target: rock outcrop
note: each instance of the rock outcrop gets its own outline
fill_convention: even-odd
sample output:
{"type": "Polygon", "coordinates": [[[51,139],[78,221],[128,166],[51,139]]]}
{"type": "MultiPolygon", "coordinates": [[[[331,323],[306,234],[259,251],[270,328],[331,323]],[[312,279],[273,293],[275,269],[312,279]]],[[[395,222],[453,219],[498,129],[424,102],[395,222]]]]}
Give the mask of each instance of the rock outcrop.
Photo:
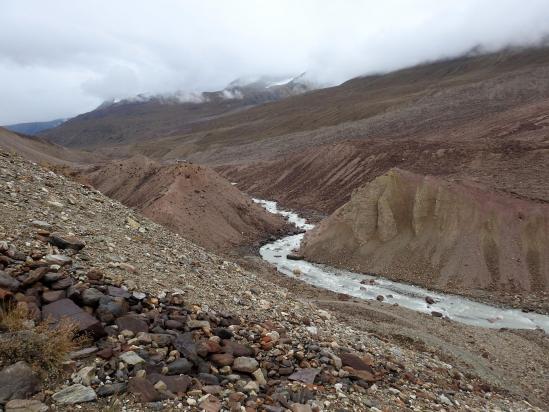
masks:
{"type": "Polygon", "coordinates": [[[397,169],[391,171],[356,190],[350,200],[306,236],[301,251],[306,259],[361,271],[378,273],[393,279],[403,280],[437,288],[488,288],[515,291],[539,291],[549,289],[549,205],[487,190],[471,182],[452,182],[429,176],[423,176],[397,169]]]}

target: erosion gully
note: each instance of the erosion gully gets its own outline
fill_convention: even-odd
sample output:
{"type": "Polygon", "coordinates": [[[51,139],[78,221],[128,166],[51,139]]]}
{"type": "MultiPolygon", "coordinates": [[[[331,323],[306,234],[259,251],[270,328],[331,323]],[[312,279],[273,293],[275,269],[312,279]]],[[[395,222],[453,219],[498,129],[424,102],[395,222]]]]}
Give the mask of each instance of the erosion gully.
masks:
{"type": "MultiPolygon", "coordinates": [[[[530,312],[526,313],[516,309],[501,308],[473,301],[460,296],[440,293],[412,285],[391,281],[382,277],[368,275],[335,268],[302,260],[291,260],[286,257],[300,246],[304,233],[284,237],[261,247],[260,254],[263,259],[276,267],[279,272],[318,287],[359,298],[372,300],[383,294],[386,303],[395,303],[409,309],[428,314],[437,312],[454,321],[476,326],[490,328],[531,329],[541,329],[549,334],[549,316],[530,312]],[[426,301],[427,295],[433,299],[434,303],[430,304],[426,301]]],[[[279,209],[275,201],[253,199],[271,213],[281,215],[297,227],[306,231],[310,230],[315,226],[307,223],[306,219],[293,212],[279,209]]]]}

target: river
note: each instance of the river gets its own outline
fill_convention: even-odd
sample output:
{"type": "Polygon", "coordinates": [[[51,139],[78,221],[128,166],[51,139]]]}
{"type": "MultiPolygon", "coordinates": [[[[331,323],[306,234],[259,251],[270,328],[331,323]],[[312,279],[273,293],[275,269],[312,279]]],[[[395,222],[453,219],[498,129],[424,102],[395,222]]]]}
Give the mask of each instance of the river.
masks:
{"type": "MultiPolygon", "coordinates": [[[[391,281],[382,277],[372,276],[299,260],[290,260],[285,257],[299,247],[304,235],[303,233],[284,237],[261,247],[260,254],[262,258],[276,267],[279,272],[318,287],[359,298],[374,300],[380,295],[384,296],[385,302],[391,304],[395,303],[409,309],[429,314],[435,311],[452,320],[475,326],[491,328],[534,329],[541,329],[549,334],[549,316],[530,312],[526,313],[516,309],[507,309],[480,303],[457,295],[446,294],[403,283],[391,281]],[[428,295],[436,302],[430,304],[425,300],[428,295]]],[[[268,211],[283,216],[297,227],[306,231],[315,227],[296,213],[279,209],[276,202],[258,199],[253,201],[260,204],[268,211]]]]}

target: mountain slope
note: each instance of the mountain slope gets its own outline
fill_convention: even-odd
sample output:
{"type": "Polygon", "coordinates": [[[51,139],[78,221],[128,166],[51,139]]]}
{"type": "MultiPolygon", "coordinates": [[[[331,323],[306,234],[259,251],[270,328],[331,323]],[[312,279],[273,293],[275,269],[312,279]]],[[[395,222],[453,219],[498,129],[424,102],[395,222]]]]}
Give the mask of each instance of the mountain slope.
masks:
{"type": "Polygon", "coordinates": [[[190,240],[212,250],[234,253],[240,247],[247,247],[274,234],[279,234],[288,228],[286,224],[280,217],[268,213],[227,181],[212,170],[202,166],[187,164],[162,165],[142,156],[138,156],[122,161],[115,161],[80,171],[79,178],[89,183],[108,196],[118,200],[128,206],[134,208],[150,219],[169,228],[190,240]]]}
{"type": "Polygon", "coordinates": [[[16,152],[28,159],[41,163],[46,163],[54,165],[85,164],[95,161],[101,160],[105,157],[97,153],[92,154],[87,152],[70,149],[54,144],[43,138],[39,137],[21,135],[0,127],[0,148],[6,151],[12,152],[16,152]]]}

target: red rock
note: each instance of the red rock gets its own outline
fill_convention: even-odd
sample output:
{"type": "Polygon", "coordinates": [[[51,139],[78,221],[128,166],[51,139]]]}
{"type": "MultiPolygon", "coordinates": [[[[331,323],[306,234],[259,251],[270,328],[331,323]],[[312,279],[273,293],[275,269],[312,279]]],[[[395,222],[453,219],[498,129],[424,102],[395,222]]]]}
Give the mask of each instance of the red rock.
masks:
{"type": "Polygon", "coordinates": [[[146,403],[158,401],[162,399],[161,394],[155,389],[153,384],[149,380],[142,378],[133,377],[129,379],[128,386],[127,390],[138,398],[139,401],[146,403]]]}

